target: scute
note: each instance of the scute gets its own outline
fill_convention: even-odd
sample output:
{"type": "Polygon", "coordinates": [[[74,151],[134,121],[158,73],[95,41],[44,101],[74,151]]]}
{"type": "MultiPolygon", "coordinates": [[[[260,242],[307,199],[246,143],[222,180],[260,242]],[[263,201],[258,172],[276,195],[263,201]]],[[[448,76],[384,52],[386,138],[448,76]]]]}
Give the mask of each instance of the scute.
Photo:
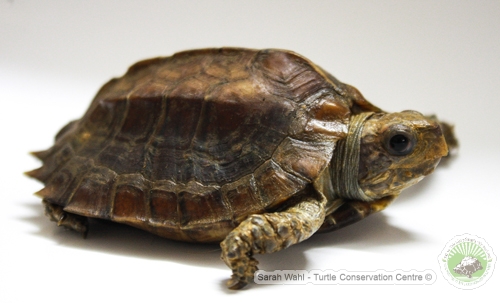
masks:
{"type": "Polygon", "coordinates": [[[80,120],[72,122],[59,133],[53,148],[35,154],[44,161],[43,167],[28,174],[45,182],[46,187],[38,193],[52,203],[64,206],[66,211],[86,216],[104,218],[122,222],[174,239],[207,242],[218,241],[249,214],[271,211],[315,180],[329,163],[336,141],[345,135],[352,104],[349,87],[342,84],[306,59],[289,51],[236,49],[197,50],[179,53],[170,57],[145,60],[133,65],[123,77],[111,80],[101,88],[87,112],[80,120]]]}

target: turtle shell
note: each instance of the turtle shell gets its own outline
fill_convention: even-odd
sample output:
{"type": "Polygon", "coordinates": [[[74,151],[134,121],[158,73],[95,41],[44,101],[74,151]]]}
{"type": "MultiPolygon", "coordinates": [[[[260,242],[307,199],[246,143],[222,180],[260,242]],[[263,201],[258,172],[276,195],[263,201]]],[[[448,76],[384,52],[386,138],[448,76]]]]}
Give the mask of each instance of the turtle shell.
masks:
{"type": "Polygon", "coordinates": [[[220,241],[249,214],[269,212],[277,209],[288,199],[304,190],[318,178],[330,161],[337,140],[345,137],[350,115],[370,106],[355,89],[340,82],[303,57],[289,51],[224,48],[188,51],[165,57],[141,61],[132,66],[123,77],[111,80],[103,86],[82,118],[67,125],[57,134],[54,146],[45,151],[33,153],[43,161],[43,166],[27,174],[44,182],[45,186],[38,194],[46,201],[63,206],[65,211],[83,216],[107,219],[131,225],[171,239],[200,242],[220,241]]]}

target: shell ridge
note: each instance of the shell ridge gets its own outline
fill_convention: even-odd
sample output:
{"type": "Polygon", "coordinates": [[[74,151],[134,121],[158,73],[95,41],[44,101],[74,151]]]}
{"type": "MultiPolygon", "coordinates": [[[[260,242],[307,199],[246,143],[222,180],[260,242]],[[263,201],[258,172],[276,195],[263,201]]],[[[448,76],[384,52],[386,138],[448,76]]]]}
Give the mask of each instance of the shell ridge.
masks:
{"type": "MultiPolygon", "coordinates": [[[[189,156],[193,158],[192,164],[193,168],[193,175],[190,179],[196,180],[200,178],[200,176],[195,174],[197,171],[201,171],[199,163],[207,156],[210,157],[210,153],[208,152],[201,151],[195,148],[195,144],[199,141],[200,134],[202,134],[202,125],[205,119],[209,119],[209,112],[208,106],[209,100],[207,100],[217,88],[221,86],[230,82],[237,82],[235,81],[228,81],[224,79],[218,78],[220,80],[209,86],[205,92],[200,111],[200,113],[197,119],[197,123],[190,141],[189,147],[185,150],[189,151],[189,156]],[[203,155],[204,157],[200,156],[203,155]]],[[[212,59],[211,64],[216,60],[212,59]]],[[[217,161],[213,158],[211,158],[212,161],[217,161]]],[[[216,180],[211,183],[216,183],[216,180]]]]}
{"type": "Polygon", "coordinates": [[[162,117],[159,118],[157,128],[151,137],[151,141],[150,148],[146,148],[146,153],[143,168],[146,164],[146,161],[150,162],[151,167],[150,176],[152,180],[159,180],[156,178],[157,172],[156,173],[157,167],[154,166],[154,160],[158,155],[160,149],[159,144],[160,138],[159,132],[165,128],[168,121],[168,115],[170,111],[171,107],[169,95],[170,92],[166,93],[166,88],[163,93],[162,100],[164,100],[164,104],[162,104],[162,114],[161,112],[162,117]]]}
{"type": "MultiPolygon", "coordinates": [[[[203,99],[200,111],[200,113],[197,119],[197,123],[195,128],[194,129],[193,135],[190,140],[190,143],[187,149],[188,150],[192,153],[194,152],[194,144],[197,140],[196,139],[198,134],[200,130],[203,119],[202,116],[207,115],[207,104],[206,97],[210,94],[206,93],[208,94],[205,94],[205,98],[203,99]]],[[[216,86],[218,85],[213,85],[216,86]]]]}
{"type": "Polygon", "coordinates": [[[146,176],[148,166],[150,168],[148,178],[150,178],[153,173],[151,172],[152,168],[152,157],[154,157],[153,151],[150,151],[157,134],[161,128],[166,118],[168,109],[167,103],[167,99],[164,92],[168,89],[167,85],[162,93],[162,100],[160,116],[157,120],[154,127],[149,139],[144,147],[144,158],[141,173],[146,176]]]}
{"type": "Polygon", "coordinates": [[[104,144],[100,147],[100,151],[96,153],[95,154],[95,155],[91,158],[96,160],[96,162],[100,162],[97,160],[99,157],[103,152],[103,151],[110,147],[115,140],[116,136],[118,135],[124,124],[129,113],[130,106],[129,97],[131,93],[131,91],[127,96],[124,102],[126,102],[124,111],[121,118],[119,125],[119,126],[112,130],[113,133],[108,135],[106,142],[106,144],[104,144]]]}
{"type": "MultiPolygon", "coordinates": [[[[203,101],[198,119],[197,124],[195,128],[193,137],[191,138],[190,143],[188,149],[192,151],[194,151],[194,144],[196,140],[198,134],[200,130],[202,121],[203,121],[202,116],[204,114],[206,114],[207,102],[207,98],[220,86],[228,82],[224,80],[209,74],[208,75],[216,78],[220,80],[209,86],[209,88],[205,91],[203,101]]],[[[203,67],[201,71],[205,73],[206,67],[203,67]]],[[[212,63],[216,60],[213,57],[210,63],[212,63]]]]}

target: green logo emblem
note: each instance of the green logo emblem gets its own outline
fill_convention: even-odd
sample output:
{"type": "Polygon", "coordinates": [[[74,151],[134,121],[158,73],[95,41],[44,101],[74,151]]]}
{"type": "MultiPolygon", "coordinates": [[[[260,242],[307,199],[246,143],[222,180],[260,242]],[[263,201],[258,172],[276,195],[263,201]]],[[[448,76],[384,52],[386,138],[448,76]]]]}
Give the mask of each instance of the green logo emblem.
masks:
{"type": "Polygon", "coordinates": [[[454,237],[445,247],[439,257],[440,266],[443,274],[450,284],[462,289],[474,289],[484,284],[492,274],[496,258],[491,248],[484,239],[473,235],[465,234],[463,235],[454,237]]]}

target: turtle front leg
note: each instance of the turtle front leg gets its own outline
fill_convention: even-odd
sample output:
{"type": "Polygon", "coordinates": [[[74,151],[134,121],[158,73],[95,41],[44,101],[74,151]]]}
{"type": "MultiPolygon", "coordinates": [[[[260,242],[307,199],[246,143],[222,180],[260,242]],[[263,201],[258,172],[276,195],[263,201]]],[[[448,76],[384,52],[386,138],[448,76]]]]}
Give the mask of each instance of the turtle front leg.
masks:
{"type": "Polygon", "coordinates": [[[245,220],[227,236],[221,244],[222,251],[221,258],[232,270],[233,274],[227,284],[229,289],[241,289],[251,281],[257,268],[258,261],[253,258],[253,254],[260,254],[276,252],[307,239],[318,230],[325,218],[325,208],[326,200],[323,195],[319,194],[317,198],[310,196],[302,198],[300,202],[282,212],[271,213],[252,215],[245,220]]]}
{"type": "Polygon", "coordinates": [[[44,199],[42,202],[45,208],[45,215],[51,219],[49,220],[56,222],[58,226],[62,226],[68,229],[73,230],[82,234],[83,238],[86,238],[88,230],[88,219],[85,217],[65,212],[61,206],[49,202],[44,199]]]}
{"type": "Polygon", "coordinates": [[[387,207],[395,198],[394,196],[388,196],[378,200],[370,202],[351,200],[345,202],[337,209],[331,213],[326,215],[324,222],[318,232],[327,232],[334,231],[357,222],[374,213],[381,211],[387,207]]]}

